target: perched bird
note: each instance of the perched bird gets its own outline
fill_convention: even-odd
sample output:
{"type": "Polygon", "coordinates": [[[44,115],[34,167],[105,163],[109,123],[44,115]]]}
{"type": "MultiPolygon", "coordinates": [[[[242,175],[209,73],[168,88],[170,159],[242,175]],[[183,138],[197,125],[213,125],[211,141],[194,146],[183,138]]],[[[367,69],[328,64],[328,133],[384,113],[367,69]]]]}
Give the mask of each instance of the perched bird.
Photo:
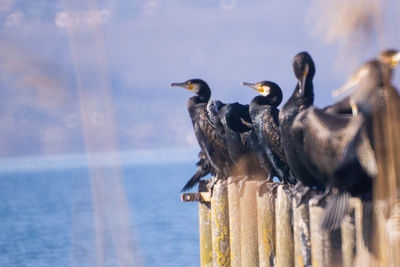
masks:
{"type": "Polygon", "coordinates": [[[196,95],[189,98],[187,106],[197,140],[201,149],[207,158],[212,168],[212,173],[215,173],[218,179],[228,177],[230,173],[230,168],[232,165],[229,155],[225,139],[216,131],[215,127],[212,123],[212,119],[209,118],[207,107],[211,96],[211,91],[207,83],[200,79],[191,79],[182,83],[172,83],[171,86],[182,87],[195,93],[196,95]]]}
{"type": "Polygon", "coordinates": [[[347,115],[333,114],[323,110],[311,107],[298,114],[293,122],[291,129],[296,152],[300,155],[302,162],[309,172],[326,188],[327,204],[321,224],[326,229],[337,229],[347,213],[349,206],[348,201],[350,196],[358,196],[365,200],[371,200],[372,180],[377,174],[376,160],[373,149],[374,145],[372,118],[373,113],[384,107],[384,100],[386,94],[394,95],[395,90],[386,90],[385,81],[391,75],[392,69],[391,64],[386,63],[379,58],[366,63],[353,75],[343,88],[358,85],[358,88],[348,99],[353,115],[347,115]]]}
{"type": "Polygon", "coordinates": [[[248,86],[258,91],[261,95],[254,97],[250,103],[249,112],[254,129],[258,139],[258,143],[263,155],[264,159],[271,163],[279,179],[285,183],[295,184],[296,180],[289,167],[286,162],[286,159],[281,140],[281,137],[279,129],[279,111],[278,107],[282,100],[282,92],[280,87],[276,83],[268,81],[263,81],[256,83],[251,83],[243,82],[242,86],[248,86]]]}
{"type": "MultiPolygon", "coordinates": [[[[363,128],[359,129],[358,138],[350,143],[343,154],[340,164],[336,168],[337,177],[342,176],[347,177],[346,173],[351,171],[351,167],[354,161],[354,154],[358,156],[361,164],[371,177],[376,177],[378,170],[373,149],[375,149],[374,127],[381,129],[380,123],[386,119],[386,107],[389,101],[397,106],[400,106],[400,97],[397,91],[392,84],[392,76],[393,70],[398,64],[400,60],[400,54],[397,50],[389,49],[380,53],[377,58],[369,61],[362,65],[350,78],[342,87],[334,91],[333,95],[338,95],[354,88],[354,92],[344,99],[348,102],[352,115],[356,117],[362,117],[364,121],[363,128]],[[355,144],[357,139],[359,144],[355,144]]],[[[384,141],[378,139],[379,142],[384,141]]]]}
{"type": "MultiPolygon", "coordinates": [[[[334,97],[342,94],[359,84],[360,79],[367,74],[367,69],[369,64],[376,64],[380,63],[384,64],[389,67],[387,75],[391,76],[392,69],[398,64],[399,58],[399,51],[392,49],[387,49],[380,53],[377,58],[361,66],[343,86],[332,93],[334,97]]],[[[358,112],[355,107],[354,103],[354,99],[359,93],[366,94],[365,90],[360,90],[362,91],[354,95],[348,96],[339,101],[334,104],[324,108],[324,110],[331,113],[342,114],[353,114],[358,112]],[[353,101],[350,100],[353,99],[353,101]]]]}
{"type": "Polygon", "coordinates": [[[233,163],[232,170],[232,175],[258,176],[261,177],[266,176],[265,172],[260,170],[261,168],[256,155],[258,151],[257,142],[253,133],[251,122],[249,115],[249,106],[236,103],[226,104],[216,100],[210,100],[207,105],[207,111],[210,122],[214,127],[217,133],[226,140],[227,147],[230,158],[233,163]]]}
{"type": "Polygon", "coordinates": [[[237,103],[227,104],[225,112],[221,112],[221,121],[225,128],[225,134],[229,151],[232,159],[236,166],[235,174],[246,175],[258,179],[272,179],[271,171],[272,173],[273,171],[269,162],[265,162],[266,160],[263,156],[259,144],[258,138],[251,123],[249,111],[249,105],[244,105],[237,103]]]}
{"type": "Polygon", "coordinates": [[[385,85],[389,88],[393,88],[391,82],[393,69],[397,66],[400,60],[400,52],[393,49],[389,49],[380,53],[377,58],[367,62],[357,69],[357,70],[343,86],[332,93],[333,96],[337,96],[343,94],[351,89],[358,88],[357,90],[354,90],[352,94],[345,99],[349,104],[353,115],[357,115],[361,107],[364,116],[370,116],[372,112],[384,106],[385,104],[385,97],[393,97],[397,98],[398,94],[395,90],[383,90],[385,85]],[[382,88],[379,90],[376,88],[382,88]]]}
{"type": "Polygon", "coordinates": [[[199,160],[196,164],[198,167],[197,171],[185,185],[182,189],[181,192],[183,192],[191,190],[194,186],[198,184],[201,179],[209,174],[213,176],[215,175],[214,170],[211,165],[205,153],[201,150],[198,155],[199,160]]]}
{"type": "Polygon", "coordinates": [[[240,133],[233,130],[229,127],[227,120],[227,111],[231,112],[232,109],[241,109],[241,111],[246,108],[245,106],[237,103],[227,104],[221,108],[218,114],[218,121],[220,125],[223,129],[224,137],[226,141],[229,154],[232,161],[234,165],[236,170],[235,169],[236,174],[245,175],[245,170],[243,170],[242,161],[246,156],[247,150],[244,143],[242,141],[240,133]]]}
{"type": "Polygon", "coordinates": [[[311,107],[298,114],[293,123],[292,128],[292,135],[294,139],[294,144],[296,152],[301,157],[301,161],[309,172],[318,179],[318,183],[322,184],[326,192],[318,197],[321,199],[329,196],[327,200],[327,206],[322,223],[323,227],[329,229],[336,229],[346,214],[348,209],[348,200],[351,193],[357,193],[352,190],[359,190],[359,192],[367,191],[371,188],[372,177],[367,169],[363,168],[361,160],[357,152],[361,152],[361,156],[366,158],[367,162],[373,162],[374,158],[372,149],[367,139],[364,138],[364,128],[365,122],[364,117],[360,116],[354,117],[350,115],[342,115],[332,114],[314,107],[311,107]],[[350,175],[338,175],[337,168],[343,161],[343,153],[344,155],[347,148],[351,153],[347,152],[347,154],[352,156],[352,163],[347,170],[353,179],[349,179],[350,175]]]}
{"type": "MultiPolygon", "coordinates": [[[[386,140],[388,129],[384,122],[397,123],[398,119],[391,122],[390,117],[397,114],[400,103],[400,96],[391,83],[393,69],[399,64],[400,54],[397,50],[389,49],[379,54],[377,58],[369,61],[362,65],[350,78],[344,85],[332,94],[337,95],[343,93],[350,89],[354,89],[353,93],[347,98],[354,117],[362,117],[364,121],[358,132],[356,137],[351,140],[342,153],[342,157],[336,165],[334,176],[330,184],[333,192],[325,210],[321,225],[323,228],[330,229],[338,228],[348,210],[348,195],[361,197],[364,201],[363,214],[363,239],[370,251],[374,251],[372,238],[374,230],[372,206],[372,188],[379,180],[374,183],[372,180],[378,178],[378,164],[381,164],[379,170],[383,172],[379,174],[380,180],[385,179],[390,168],[391,154],[388,149],[395,144],[391,140],[386,140]],[[368,178],[363,177],[360,173],[360,169],[364,170],[368,178]]],[[[387,183],[383,182],[386,188],[387,183]]]]}
{"type": "MultiPolygon", "coordinates": [[[[303,155],[299,154],[295,147],[297,142],[301,142],[301,140],[296,140],[292,134],[293,133],[292,126],[297,115],[301,112],[309,108],[313,105],[314,98],[313,85],[312,81],[315,74],[315,65],[310,55],[306,52],[300,52],[293,58],[293,69],[298,82],[293,93],[280,111],[279,114],[279,127],[281,135],[281,140],[287,163],[292,171],[295,177],[299,182],[300,188],[304,185],[310,187],[314,186],[320,189],[324,189],[324,186],[318,178],[308,170],[303,161],[307,159],[302,158],[303,155]]],[[[301,194],[300,203],[307,191],[301,194]]]]}

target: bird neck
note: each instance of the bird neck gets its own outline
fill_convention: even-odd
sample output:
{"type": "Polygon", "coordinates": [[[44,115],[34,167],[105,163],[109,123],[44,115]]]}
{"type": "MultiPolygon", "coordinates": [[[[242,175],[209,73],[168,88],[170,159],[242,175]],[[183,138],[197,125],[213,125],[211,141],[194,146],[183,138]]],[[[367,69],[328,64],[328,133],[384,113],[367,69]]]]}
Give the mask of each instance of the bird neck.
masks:
{"type": "Polygon", "coordinates": [[[259,95],[259,96],[254,97],[252,101],[250,102],[254,105],[268,105],[273,106],[275,107],[279,105],[276,100],[276,97],[266,96],[259,95]]]}
{"type": "Polygon", "coordinates": [[[314,100],[314,96],[313,85],[312,77],[308,76],[306,79],[305,83],[304,92],[300,92],[299,88],[300,89],[298,84],[297,83],[296,88],[291,98],[295,98],[299,104],[306,105],[304,106],[309,106],[313,105],[314,100]]]}
{"type": "Polygon", "coordinates": [[[198,95],[196,95],[192,97],[195,103],[208,103],[208,102],[210,98],[210,96],[198,95]]]}

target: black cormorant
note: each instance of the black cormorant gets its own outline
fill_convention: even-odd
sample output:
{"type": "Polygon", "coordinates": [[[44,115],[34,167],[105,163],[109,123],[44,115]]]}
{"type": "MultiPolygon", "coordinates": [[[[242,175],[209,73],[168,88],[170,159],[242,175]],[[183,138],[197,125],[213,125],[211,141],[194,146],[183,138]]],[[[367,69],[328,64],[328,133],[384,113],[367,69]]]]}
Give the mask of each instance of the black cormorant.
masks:
{"type": "Polygon", "coordinates": [[[256,137],[251,134],[252,130],[250,125],[251,121],[249,115],[249,109],[248,105],[243,105],[236,102],[228,104],[223,103],[217,100],[210,100],[207,105],[207,112],[210,123],[211,123],[218,135],[224,138],[226,142],[228,153],[233,164],[231,170],[233,175],[257,175],[262,176],[266,174],[259,171],[260,166],[254,158],[254,150],[257,148],[256,143],[253,139],[256,137]]]}
{"type": "Polygon", "coordinates": [[[294,174],[295,178],[304,185],[310,187],[315,186],[322,190],[324,187],[323,183],[309,171],[303,162],[304,157],[295,150],[296,143],[302,142],[298,137],[293,136],[293,132],[292,127],[295,119],[298,114],[313,105],[314,98],[313,85],[312,81],[315,73],[315,68],[314,63],[310,55],[306,52],[300,52],[293,58],[293,69],[298,82],[292,95],[285,104],[279,113],[279,125],[281,136],[281,140],[287,163],[294,174]]]}
{"type": "MultiPolygon", "coordinates": [[[[372,179],[362,179],[360,174],[357,170],[361,166],[365,171],[369,177],[374,178],[378,176],[377,156],[379,156],[379,161],[385,165],[380,167],[380,171],[383,171],[382,176],[387,171],[386,165],[390,165],[389,155],[388,150],[389,146],[395,145],[395,141],[386,140],[388,130],[385,126],[385,121],[391,123],[397,123],[397,121],[392,121],[387,117],[392,117],[396,115],[400,106],[400,97],[397,91],[392,84],[392,73],[394,68],[399,64],[400,58],[400,52],[396,50],[388,49],[379,54],[377,58],[366,63],[361,66],[342,87],[334,92],[335,96],[352,88],[356,90],[347,98],[354,117],[362,117],[365,121],[357,135],[346,147],[341,158],[336,167],[334,176],[331,183],[331,187],[335,188],[337,192],[333,197],[334,199],[327,208],[331,208],[332,210],[327,210],[323,216],[322,226],[326,228],[332,228],[339,227],[343,218],[339,217],[337,211],[344,208],[338,208],[335,199],[339,199],[345,193],[349,192],[353,195],[358,195],[364,199],[370,200],[364,203],[363,216],[363,235],[367,245],[371,250],[372,215],[372,206],[371,202],[372,194],[372,179]]],[[[395,137],[397,133],[392,133],[395,137]]]]}
{"type": "Polygon", "coordinates": [[[282,100],[282,92],[280,87],[276,83],[268,81],[264,81],[256,83],[249,83],[243,82],[242,85],[251,87],[261,93],[261,95],[254,97],[250,103],[249,113],[254,126],[254,130],[257,135],[259,145],[265,158],[271,163],[281,181],[288,183],[296,184],[296,180],[286,162],[286,159],[281,141],[281,138],[279,128],[279,111],[278,107],[282,100]]]}
{"type": "Polygon", "coordinates": [[[263,155],[259,145],[258,138],[253,128],[249,112],[249,105],[243,105],[236,102],[226,106],[225,112],[221,112],[221,121],[225,128],[225,134],[229,151],[232,159],[236,166],[235,174],[251,176],[256,179],[262,179],[266,178],[268,180],[272,179],[274,173],[270,163],[265,161],[268,160],[263,155]]]}
{"type": "Polygon", "coordinates": [[[266,171],[262,171],[256,155],[258,150],[257,141],[253,139],[257,137],[253,134],[251,122],[249,114],[249,106],[237,103],[226,104],[216,100],[210,100],[207,105],[208,118],[218,135],[224,138],[226,142],[228,152],[233,165],[231,169],[233,175],[245,175],[258,177],[262,177],[267,175],[266,171]]]}
{"type": "MultiPolygon", "coordinates": [[[[395,67],[400,59],[400,57],[397,50],[392,49],[388,49],[380,53],[377,58],[361,66],[352,76],[352,78],[347,81],[346,84],[339,89],[334,91],[333,94],[335,97],[341,94],[355,86],[358,85],[359,81],[367,72],[365,71],[368,64],[375,64],[374,61],[379,62],[385,64],[391,68],[395,67]]],[[[348,96],[334,104],[324,108],[324,110],[331,113],[342,114],[350,114],[357,111],[353,102],[353,108],[350,99],[354,99],[355,96],[348,96]]]]}
{"type": "Polygon", "coordinates": [[[207,83],[200,79],[191,79],[182,83],[172,83],[171,86],[176,86],[185,88],[195,93],[196,95],[189,98],[187,106],[192,122],[195,134],[198,142],[201,149],[208,159],[213,169],[213,173],[215,173],[218,179],[228,177],[230,173],[230,168],[232,164],[229,156],[225,139],[217,132],[208,115],[207,106],[211,96],[211,91],[207,83]]]}
{"type": "Polygon", "coordinates": [[[363,65],[343,88],[356,85],[360,87],[348,99],[353,115],[347,115],[333,114],[317,108],[311,107],[298,114],[294,120],[291,127],[295,150],[302,160],[309,173],[318,179],[318,182],[326,187],[328,196],[327,205],[322,222],[323,228],[334,229],[339,227],[348,210],[348,200],[350,195],[357,196],[371,200],[372,179],[376,176],[377,171],[375,158],[373,150],[374,145],[371,114],[384,105],[385,85],[385,79],[391,75],[391,65],[384,63],[380,60],[373,60],[363,65]]]}
{"type": "Polygon", "coordinates": [[[376,59],[369,61],[361,66],[342,87],[336,90],[332,94],[335,96],[342,94],[355,87],[363,89],[359,90],[355,90],[351,95],[346,98],[352,111],[353,115],[355,115],[360,111],[359,108],[364,109],[363,115],[371,114],[372,111],[384,105],[385,102],[384,97],[388,97],[392,96],[396,98],[398,94],[393,94],[396,91],[390,90],[379,90],[377,94],[377,82],[380,82],[380,88],[384,88],[384,84],[388,85],[392,89],[391,80],[393,68],[397,66],[400,60],[400,52],[393,49],[389,49],[380,53],[376,59]],[[388,95],[384,96],[384,94],[391,94],[393,95],[388,95]]]}

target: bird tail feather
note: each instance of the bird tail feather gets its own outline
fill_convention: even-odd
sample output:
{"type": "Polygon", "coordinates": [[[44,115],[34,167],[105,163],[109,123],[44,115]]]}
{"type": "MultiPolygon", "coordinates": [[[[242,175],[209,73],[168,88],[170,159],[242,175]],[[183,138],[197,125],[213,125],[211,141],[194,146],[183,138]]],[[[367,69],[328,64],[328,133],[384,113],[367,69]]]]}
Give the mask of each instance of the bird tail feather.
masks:
{"type": "Polygon", "coordinates": [[[321,228],[327,230],[335,230],[340,228],[342,222],[349,210],[350,204],[349,206],[350,193],[336,193],[338,194],[332,193],[327,200],[327,205],[324,212],[321,222],[321,228]]]}
{"type": "MultiPolygon", "coordinates": [[[[211,173],[209,166],[209,165],[202,166],[202,164],[197,164],[199,167],[196,172],[191,178],[185,185],[182,189],[181,192],[185,192],[190,190],[191,189],[199,183],[200,179],[211,173]]],[[[200,160],[199,163],[203,161],[201,160],[200,160]]]]}

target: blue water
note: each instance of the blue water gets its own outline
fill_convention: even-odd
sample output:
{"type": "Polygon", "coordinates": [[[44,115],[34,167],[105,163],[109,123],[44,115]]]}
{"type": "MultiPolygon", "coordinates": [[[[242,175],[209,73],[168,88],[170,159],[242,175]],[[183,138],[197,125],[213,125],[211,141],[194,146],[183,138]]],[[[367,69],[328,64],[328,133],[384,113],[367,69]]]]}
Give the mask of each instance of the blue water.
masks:
{"type": "MultiPolygon", "coordinates": [[[[79,168],[57,169],[22,172],[16,171],[0,174],[0,266],[98,266],[98,256],[96,248],[96,238],[92,190],[87,168],[79,168]]],[[[196,203],[181,203],[179,196],[179,191],[186,181],[195,170],[194,162],[185,163],[166,163],[123,166],[123,183],[127,198],[129,213],[129,223],[135,243],[135,250],[132,254],[140,258],[137,265],[150,266],[199,266],[198,212],[196,203]]],[[[104,266],[117,266],[116,253],[112,248],[113,242],[106,242],[103,252],[104,266]]],[[[106,225],[104,232],[105,240],[112,239],[106,225]]]]}

